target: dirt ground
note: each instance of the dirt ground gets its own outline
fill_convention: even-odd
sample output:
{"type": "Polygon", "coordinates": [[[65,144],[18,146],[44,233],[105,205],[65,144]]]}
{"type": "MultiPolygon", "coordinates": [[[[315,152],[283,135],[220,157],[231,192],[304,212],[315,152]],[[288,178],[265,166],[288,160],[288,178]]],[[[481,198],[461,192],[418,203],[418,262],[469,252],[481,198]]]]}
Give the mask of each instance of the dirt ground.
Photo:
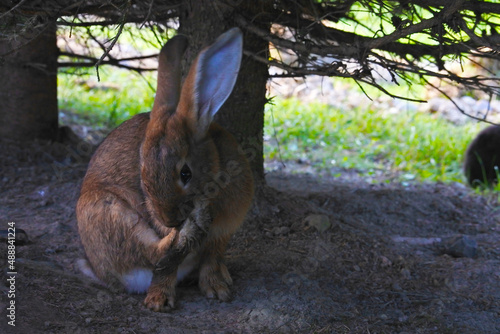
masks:
{"type": "Polygon", "coordinates": [[[463,186],[435,184],[403,186],[395,183],[375,185],[351,178],[322,178],[278,172],[267,175],[268,186],[260,191],[245,224],[235,235],[227,252],[228,266],[234,280],[234,299],[227,303],[205,299],[194,284],[182,284],[178,289],[177,309],[170,313],[155,313],[141,307],[143,295],[114,294],[84,277],[74,267],[75,260],[83,256],[77,232],[74,208],[86,166],[86,159],[80,159],[61,147],[40,143],[22,148],[11,143],[0,143],[0,229],[8,229],[8,222],[15,222],[18,237],[22,237],[20,229],[25,230],[31,242],[16,246],[15,286],[8,281],[8,249],[3,239],[0,248],[1,278],[0,333],[336,333],[500,333],[500,215],[498,203],[479,196],[463,186]],[[468,246],[464,251],[452,249],[450,238],[463,236],[468,246]],[[15,300],[15,327],[8,325],[7,308],[15,300]],[[14,288],[15,298],[7,297],[14,288]]]}

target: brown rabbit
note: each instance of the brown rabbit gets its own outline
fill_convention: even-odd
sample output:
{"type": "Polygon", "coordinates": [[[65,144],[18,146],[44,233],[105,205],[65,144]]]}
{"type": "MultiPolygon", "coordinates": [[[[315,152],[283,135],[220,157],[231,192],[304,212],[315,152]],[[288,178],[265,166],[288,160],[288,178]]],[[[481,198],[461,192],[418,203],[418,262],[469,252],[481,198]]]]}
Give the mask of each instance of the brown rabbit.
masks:
{"type": "Polygon", "coordinates": [[[251,204],[253,193],[253,180],[249,165],[232,135],[211,120],[232,91],[240,66],[242,50],[242,35],[239,29],[233,28],[222,35],[210,46],[202,51],[192,65],[181,88],[181,60],[188,42],[184,36],[175,36],[160,51],[157,92],[151,113],[140,114],[125,122],[109,134],[97,150],[90,162],[77,205],[78,228],[87,259],[79,262],[82,269],[111,287],[123,287],[131,293],[147,293],[144,303],[148,308],[157,311],[163,310],[165,303],[174,308],[176,282],[194,269],[199,269],[199,287],[207,297],[229,301],[232,280],[223,259],[227,243],[242,222],[251,204]]]}
{"type": "Polygon", "coordinates": [[[494,186],[498,181],[498,173],[500,173],[500,127],[495,125],[487,128],[480,132],[478,136],[472,141],[467,150],[465,156],[464,171],[468,181],[471,186],[475,187],[479,185],[494,186]]]}

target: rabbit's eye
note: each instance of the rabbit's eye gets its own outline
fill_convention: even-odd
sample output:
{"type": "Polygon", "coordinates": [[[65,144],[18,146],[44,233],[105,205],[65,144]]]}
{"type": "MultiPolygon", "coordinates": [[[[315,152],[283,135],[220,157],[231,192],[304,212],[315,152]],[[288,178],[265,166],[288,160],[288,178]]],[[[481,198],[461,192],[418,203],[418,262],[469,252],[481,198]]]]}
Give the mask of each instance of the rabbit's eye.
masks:
{"type": "Polygon", "coordinates": [[[180,177],[183,184],[186,185],[190,180],[192,176],[192,174],[190,168],[185,163],[180,172],[180,177]]]}

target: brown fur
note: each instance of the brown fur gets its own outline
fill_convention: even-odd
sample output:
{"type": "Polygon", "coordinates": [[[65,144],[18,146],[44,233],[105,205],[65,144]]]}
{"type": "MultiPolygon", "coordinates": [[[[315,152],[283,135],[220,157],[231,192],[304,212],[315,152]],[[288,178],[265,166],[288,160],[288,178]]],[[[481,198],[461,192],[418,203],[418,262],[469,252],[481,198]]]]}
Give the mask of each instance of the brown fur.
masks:
{"type": "Polygon", "coordinates": [[[227,242],[242,222],[250,206],[253,195],[253,181],[249,165],[232,135],[214,122],[208,126],[199,122],[196,116],[196,104],[193,99],[196,75],[193,65],[184,85],[179,100],[180,60],[186,44],[182,37],[178,37],[163,48],[160,57],[158,92],[152,112],[138,115],[125,122],[111,133],[100,146],[91,160],[82,185],[81,194],[77,204],[78,228],[87,258],[96,276],[113,288],[122,286],[122,276],[136,268],[154,269],[152,281],[145,300],[145,306],[155,311],[162,310],[165,303],[174,307],[177,268],[190,252],[195,252],[200,266],[200,288],[208,296],[226,300],[230,297],[229,287],[232,282],[223,259],[227,242]],[[192,172],[192,179],[185,185],[181,182],[179,174],[185,163],[192,172]]]}

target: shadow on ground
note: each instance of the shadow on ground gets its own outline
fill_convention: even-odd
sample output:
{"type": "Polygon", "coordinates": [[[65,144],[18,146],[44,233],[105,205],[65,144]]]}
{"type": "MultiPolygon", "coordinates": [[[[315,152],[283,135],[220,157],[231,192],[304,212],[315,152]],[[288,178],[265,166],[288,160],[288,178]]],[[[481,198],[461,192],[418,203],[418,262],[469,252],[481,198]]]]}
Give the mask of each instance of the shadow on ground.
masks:
{"type": "Polygon", "coordinates": [[[74,208],[87,163],[68,160],[54,164],[57,155],[42,145],[34,148],[8,147],[2,155],[2,174],[0,178],[0,219],[3,230],[10,221],[28,234],[31,243],[17,247],[15,288],[16,326],[10,327],[5,313],[8,305],[7,247],[3,241],[0,247],[2,270],[0,333],[274,333],[494,333],[500,331],[500,242],[498,205],[461,187],[438,184],[403,187],[398,185],[372,185],[365,183],[279,173],[267,175],[268,187],[261,189],[245,224],[232,240],[227,256],[228,266],[234,280],[234,298],[229,304],[206,299],[193,284],[184,284],[178,288],[178,306],[173,312],[159,314],[143,309],[141,295],[114,294],[84,277],[75,270],[74,262],[83,255],[77,233],[74,208]],[[479,245],[469,257],[456,257],[446,254],[447,238],[463,236],[479,245]]]}

